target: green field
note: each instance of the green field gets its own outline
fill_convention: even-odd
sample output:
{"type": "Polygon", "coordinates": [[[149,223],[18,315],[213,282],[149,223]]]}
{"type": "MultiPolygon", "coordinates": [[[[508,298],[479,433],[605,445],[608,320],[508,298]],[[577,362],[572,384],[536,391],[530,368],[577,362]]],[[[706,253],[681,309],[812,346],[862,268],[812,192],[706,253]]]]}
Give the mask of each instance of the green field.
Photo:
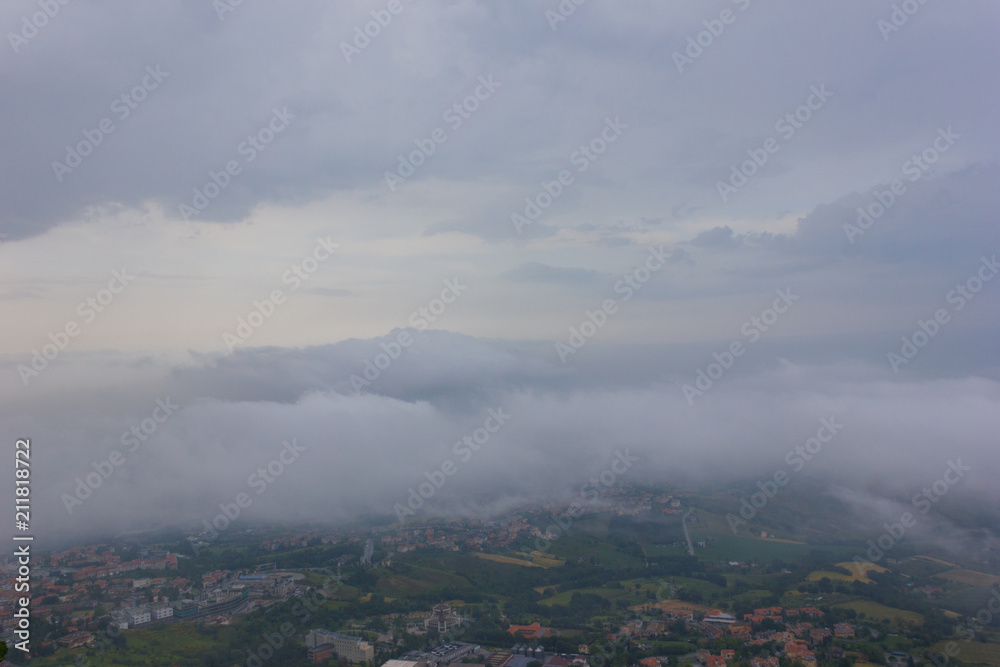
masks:
{"type": "Polygon", "coordinates": [[[596,587],[594,588],[585,588],[568,590],[540,600],[539,604],[548,606],[559,605],[569,605],[573,594],[576,593],[588,593],[597,595],[610,601],[622,599],[629,601],[629,604],[637,604],[638,602],[645,601],[645,595],[640,597],[636,595],[634,590],[627,590],[611,588],[596,587]]]}
{"type": "MultiPolygon", "coordinates": [[[[168,667],[174,665],[198,664],[198,658],[207,651],[222,644],[224,640],[210,638],[201,633],[194,624],[184,623],[147,630],[126,631],[127,646],[124,650],[111,646],[98,655],[88,655],[90,667],[133,666],[168,667]]],[[[63,667],[74,664],[76,655],[87,655],[96,651],[61,649],[51,656],[31,660],[32,667],[63,667]]]]}
{"type": "Polygon", "coordinates": [[[308,570],[304,570],[296,572],[305,576],[301,581],[303,584],[319,588],[323,587],[328,582],[333,579],[331,576],[308,570]]]}
{"type": "Polygon", "coordinates": [[[813,547],[807,545],[765,540],[729,534],[701,532],[692,531],[692,541],[713,538],[705,548],[695,547],[695,554],[700,558],[710,560],[735,560],[739,561],[780,559],[787,560],[796,560],[806,556],[813,547]]]}
{"type": "Polygon", "coordinates": [[[623,553],[607,542],[599,540],[584,534],[575,534],[571,532],[556,540],[552,541],[547,550],[549,554],[567,560],[575,560],[580,557],[592,558],[604,566],[623,567],[641,564],[641,560],[623,553]]]}
{"type": "Polygon", "coordinates": [[[863,613],[869,618],[902,622],[914,624],[923,624],[925,618],[920,613],[913,612],[891,608],[869,600],[860,600],[856,601],[841,603],[834,606],[852,609],[858,612],[859,614],[863,613]]]}
{"type": "MultiPolygon", "coordinates": [[[[957,645],[958,655],[953,659],[968,664],[980,664],[991,665],[1000,667],[1000,645],[959,641],[957,645]]],[[[941,642],[930,647],[927,652],[937,654],[944,653],[947,642],[941,642]]]]}
{"type": "Polygon", "coordinates": [[[380,572],[376,589],[382,596],[397,598],[417,594],[444,587],[470,587],[470,583],[466,578],[452,572],[408,563],[405,575],[391,573],[387,569],[380,572]]]}
{"type": "MultiPolygon", "coordinates": [[[[539,603],[547,606],[558,605],[569,605],[573,593],[585,593],[594,594],[610,601],[624,600],[630,605],[642,604],[650,601],[647,592],[659,590],[660,586],[658,580],[640,579],[620,580],[622,588],[612,587],[591,587],[566,590],[542,599],[539,603]]],[[[710,598],[721,593],[724,589],[710,582],[698,579],[682,577],[673,577],[675,585],[690,591],[696,591],[706,598],[710,598]]]]}

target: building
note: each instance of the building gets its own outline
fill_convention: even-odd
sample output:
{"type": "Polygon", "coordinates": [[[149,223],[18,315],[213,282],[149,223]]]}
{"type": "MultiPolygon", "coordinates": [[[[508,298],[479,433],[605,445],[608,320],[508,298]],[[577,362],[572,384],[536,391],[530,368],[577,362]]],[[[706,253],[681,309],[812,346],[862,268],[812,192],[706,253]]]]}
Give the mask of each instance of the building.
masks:
{"type": "Polygon", "coordinates": [[[745,639],[749,639],[751,635],[751,626],[744,623],[735,623],[728,626],[728,629],[731,635],[745,639]]]}
{"type": "Polygon", "coordinates": [[[453,628],[460,626],[463,620],[463,618],[454,612],[449,604],[439,604],[434,606],[431,613],[423,622],[424,629],[427,630],[435,629],[442,634],[453,628]]]}
{"type": "Polygon", "coordinates": [[[526,644],[515,644],[510,650],[515,656],[519,655],[528,657],[533,659],[542,660],[545,658],[545,652],[544,647],[539,645],[533,646],[526,644]]]}
{"type": "Polygon", "coordinates": [[[414,651],[401,656],[401,660],[421,662],[432,665],[445,665],[457,662],[465,656],[475,652],[480,648],[478,645],[462,642],[453,642],[440,645],[426,652],[414,651]]]}
{"type": "Polygon", "coordinates": [[[838,623],[834,625],[834,634],[836,638],[844,639],[849,638],[855,638],[855,629],[850,623],[838,623]]]}
{"type": "Polygon", "coordinates": [[[818,618],[824,616],[824,612],[814,607],[804,607],[799,610],[800,614],[815,618],[818,618]]]}
{"type": "Polygon", "coordinates": [[[498,651],[491,654],[486,660],[485,667],[506,667],[515,656],[509,651],[498,651]]]}
{"type": "Polygon", "coordinates": [[[425,663],[422,661],[416,661],[396,659],[390,659],[380,667],[424,667],[425,663]]]}
{"type": "Polygon", "coordinates": [[[141,624],[150,622],[152,618],[151,613],[148,609],[138,607],[135,607],[124,610],[125,618],[129,625],[129,627],[134,627],[141,624]]]}
{"type": "Polygon", "coordinates": [[[360,638],[322,629],[313,629],[306,637],[306,646],[310,649],[320,649],[329,643],[333,648],[332,655],[350,662],[371,662],[374,658],[374,646],[360,638]]]}
{"type": "Polygon", "coordinates": [[[726,625],[735,623],[737,619],[733,616],[716,609],[705,615],[703,621],[709,623],[726,624],[726,625]]]}
{"type": "Polygon", "coordinates": [[[799,642],[789,642],[785,644],[785,653],[787,658],[791,660],[799,659],[807,663],[815,662],[815,655],[806,645],[799,642]]]}
{"type": "Polygon", "coordinates": [[[152,607],[150,610],[152,619],[156,621],[172,617],[174,611],[173,607],[167,604],[163,604],[152,607]]]}
{"type": "Polygon", "coordinates": [[[334,655],[334,646],[331,644],[324,644],[315,648],[307,648],[307,658],[314,663],[322,662],[334,655]]]}
{"type": "Polygon", "coordinates": [[[537,620],[531,624],[526,626],[515,625],[511,625],[507,631],[514,636],[520,636],[528,639],[545,637],[550,635],[551,631],[549,628],[542,627],[537,620]]]}

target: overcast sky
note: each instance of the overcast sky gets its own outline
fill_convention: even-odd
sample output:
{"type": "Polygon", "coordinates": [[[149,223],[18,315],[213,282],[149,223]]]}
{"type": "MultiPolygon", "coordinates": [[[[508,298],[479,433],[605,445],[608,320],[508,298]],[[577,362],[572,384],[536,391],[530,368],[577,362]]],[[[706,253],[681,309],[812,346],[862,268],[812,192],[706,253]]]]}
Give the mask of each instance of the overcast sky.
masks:
{"type": "Polygon", "coordinates": [[[292,439],[306,448],[246,514],[261,518],[348,518],[364,512],[387,512],[448,458],[459,466],[436,500],[481,501],[578,488],[628,446],[652,478],[711,483],[774,473],[790,449],[815,434],[820,419],[835,415],[846,427],[808,471],[858,488],[885,478],[903,498],[936,479],[951,458],[975,463],[968,487],[998,509],[996,434],[1000,431],[999,272],[1000,140],[996,2],[928,3],[849,0],[777,3],[749,0],[615,3],[428,1],[244,3],[8,0],[0,8],[7,43],[0,51],[0,304],[0,433],[33,439],[37,532],[115,530],[210,518],[292,439]],[[126,461],[71,513],[64,498],[117,447],[126,461]],[[501,407],[512,417],[466,462],[451,446],[501,407]],[[132,452],[121,437],[169,398],[178,407],[132,452]]]}

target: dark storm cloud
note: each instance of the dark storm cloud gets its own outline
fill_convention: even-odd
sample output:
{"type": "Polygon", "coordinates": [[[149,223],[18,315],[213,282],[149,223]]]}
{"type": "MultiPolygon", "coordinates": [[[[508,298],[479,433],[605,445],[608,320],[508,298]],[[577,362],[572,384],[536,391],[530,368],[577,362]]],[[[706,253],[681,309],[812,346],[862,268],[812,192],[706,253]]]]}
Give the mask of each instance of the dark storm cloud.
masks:
{"type": "MultiPolygon", "coordinates": [[[[718,12],[695,2],[672,7],[587,5],[553,31],[541,6],[531,3],[440,2],[409,5],[348,63],[341,48],[370,17],[368,4],[297,3],[294,7],[244,3],[220,20],[212,6],[163,1],[139,6],[100,0],[76,0],[15,53],[9,51],[0,72],[0,83],[8,93],[0,149],[17,159],[4,161],[0,189],[4,199],[3,230],[12,240],[36,235],[97,205],[159,203],[175,218],[232,159],[241,168],[197,219],[240,220],[261,202],[301,203],[353,188],[384,188],[384,174],[439,126],[449,137],[410,180],[501,181],[527,193],[568,165],[572,154],[596,135],[606,117],[621,116],[629,132],[583,175],[561,203],[574,202],[587,190],[622,200],[624,184],[670,195],[649,200],[661,218],[680,205],[726,213],[794,202],[793,192],[815,199],[859,188],[850,165],[882,164],[919,146],[939,125],[954,124],[966,138],[963,154],[976,160],[995,155],[998,149],[989,81],[995,4],[980,2],[945,8],[930,5],[887,42],[875,24],[892,9],[863,2],[800,5],[783,11],[756,2],[683,73],[676,72],[673,55],[718,12]],[[715,184],[772,130],[775,120],[802,103],[811,86],[825,82],[836,93],[824,117],[811,120],[729,206],[719,206],[715,184]],[[114,127],[72,173],[55,175],[53,165],[108,118],[114,127]],[[445,115],[474,91],[479,77],[492,75],[503,84],[456,128],[445,115]],[[266,128],[275,108],[295,117],[251,162],[244,141],[266,128]],[[154,82],[147,67],[165,73],[154,82]]],[[[2,21],[11,32],[37,7],[26,0],[5,5],[2,21]]],[[[486,218],[505,221],[522,197],[516,195],[486,218]]],[[[458,229],[491,238],[490,230],[461,222],[458,229]]]]}

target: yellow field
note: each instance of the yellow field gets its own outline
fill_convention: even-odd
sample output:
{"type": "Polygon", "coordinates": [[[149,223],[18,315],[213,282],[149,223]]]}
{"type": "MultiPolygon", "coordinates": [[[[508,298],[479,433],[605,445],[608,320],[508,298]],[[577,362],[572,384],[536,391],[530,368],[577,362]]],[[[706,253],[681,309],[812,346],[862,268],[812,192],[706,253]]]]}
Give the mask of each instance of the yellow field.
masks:
{"type": "Polygon", "coordinates": [[[475,556],[484,559],[502,563],[530,567],[543,567],[540,565],[536,565],[535,563],[506,556],[495,554],[489,554],[477,552],[473,552],[475,556]]]}
{"type": "Polygon", "coordinates": [[[842,562],[835,565],[846,568],[853,574],[849,575],[845,575],[841,573],[825,571],[814,571],[806,578],[810,581],[817,581],[825,577],[829,578],[832,581],[846,581],[848,582],[859,581],[863,583],[872,583],[872,580],[866,574],[871,571],[882,572],[887,572],[886,568],[871,563],[853,562],[842,562]],[[863,571],[864,575],[857,574],[859,571],[863,571]]]}
{"type": "Polygon", "coordinates": [[[1000,582],[1000,576],[992,575],[964,569],[957,569],[935,575],[935,577],[940,578],[959,583],[962,583],[978,587],[992,587],[1000,582]]]}
{"type": "Polygon", "coordinates": [[[959,566],[955,564],[939,559],[927,556],[918,556],[916,557],[931,562],[945,566],[954,568],[958,568],[959,566]]]}
{"type": "MultiPolygon", "coordinates": [[[[975,663],[992,665],[1000,667],[1000,646],[993,644],[987,644],[975,642],[970,642],[958,641],[957,646],[959,653],[954,659],[967,663],[975,663]]],[[[947,642],[941,642],[930,647],[928,651],[936,654],[944,652],[947,642]]]]}
{"type": "Polygon", "coordinates": [[[530,553],[518,552],[514,552],[518,555],[530,560],[533,563],[544,568],[555,567],[560,567],[565,564],[565,560],[556,556],[540,551],[536,550],[530,553]]]}
{"type": "Polygon", "coordinates": [[[922,614],[888,607],[871,601],[863,600],[838,604],[834,606],[853,609],[859,613],[864,613],[867,617],[879,620],[890,620],[920,625],[924,623],[924,618],[922,614]]]}
{"type": "Polygon", "coordinates": [[[857,562],[841,562],[836,564],[837,566],[846,568],[852,571],[856,571],[863,570],[867,575],[867,572],[873,571],[881,573],[889,571],[886,568],[873,563],[857,562]]]}
{"type": "Polygon", "coordinates": [[[753,539],[757,539],[761,541],[775,542],[800,545],[807,544],[804,542],[779,538],[774,538],[768,537],[766,538],[756,537],[753,539]]]}
{"type": "Polygon", "coordinates": [[[544,567],[560,567],[565,565],[566,560],[547,553],[535,550],[530,553],[533,562],[544,567]]]}

